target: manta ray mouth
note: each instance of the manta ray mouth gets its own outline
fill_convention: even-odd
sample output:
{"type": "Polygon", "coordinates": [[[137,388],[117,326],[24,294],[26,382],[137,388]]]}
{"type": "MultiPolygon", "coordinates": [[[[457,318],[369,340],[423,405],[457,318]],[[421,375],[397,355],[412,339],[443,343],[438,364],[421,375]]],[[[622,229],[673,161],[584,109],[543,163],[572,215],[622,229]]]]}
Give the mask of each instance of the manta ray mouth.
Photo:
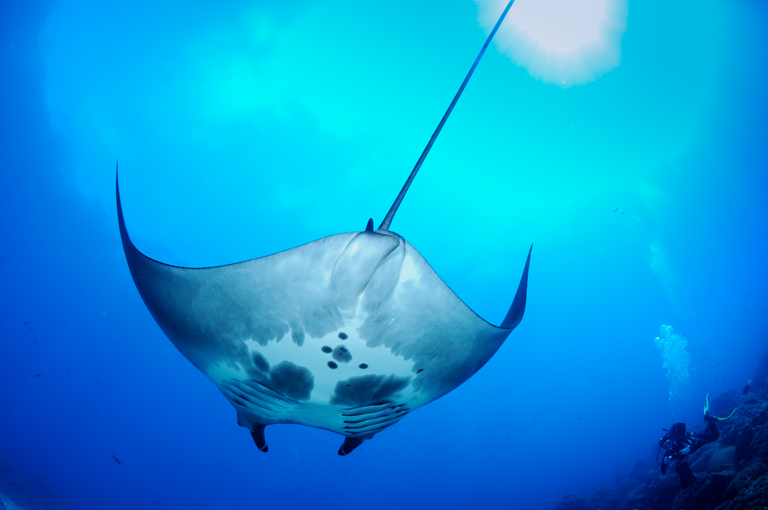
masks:
{"type": "MultiPolygon", "coordinates": [[[[218,384],[220,391],[233,405],[238,413],[238,423],[242,426],[259,431],[263,437],[263,426],[278,423],[293,423],[326,429],[343,435],[348,438],[369,439],[382,430],[396,423],[410,412],[410,408],[405,404],[387,400],[367,405],[346,408],[340,405],[335,405],[324,408],[323,412],[318,412],[317,404],[300,402],[283,396],[256,382],[231,379],[218,384]]],[[[265,442],[259,448],[267,447],[265,442]]]]}

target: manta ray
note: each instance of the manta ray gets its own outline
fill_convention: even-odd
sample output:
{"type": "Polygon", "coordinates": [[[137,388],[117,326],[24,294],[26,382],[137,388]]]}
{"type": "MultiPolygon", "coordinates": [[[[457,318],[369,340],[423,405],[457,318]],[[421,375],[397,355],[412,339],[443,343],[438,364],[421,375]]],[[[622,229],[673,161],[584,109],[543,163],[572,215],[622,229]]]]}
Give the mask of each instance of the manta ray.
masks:
{"type": "Polygon", "coordinates": [[[525,311],[530,250],[510,309],[498,328],[482,319],[453,293],[416,249],[401,236],[389,230],[392,219],[409,186],[482,55],[510,7],[511,1],[496,25],[427,146],[381,225],[374,231],[372,218],[363,231],[332,235],[295,248],[243,262],[216,267],[188,268],[168,265],[145,256],[132,243],[126,227],[116,178],[116,196],[118,223],[126,259],[136,287],[152,316],[177,349],[216,385],[237,411],[238,425],[248,428],[258,449],[267,452],[266,425],[293,423],[332,431],[345,437],[338,453],[343,456],[416,409],[452,391],[473,375],[490,359],[521,320],[525,311]]]}

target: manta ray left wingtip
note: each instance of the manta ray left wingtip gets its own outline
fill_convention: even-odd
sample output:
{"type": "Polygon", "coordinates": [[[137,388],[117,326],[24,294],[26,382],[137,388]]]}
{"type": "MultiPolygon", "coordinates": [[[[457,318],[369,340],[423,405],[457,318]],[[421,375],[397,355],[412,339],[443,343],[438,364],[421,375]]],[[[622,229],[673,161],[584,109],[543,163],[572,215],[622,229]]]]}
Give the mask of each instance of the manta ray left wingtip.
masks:
{"type": "Polygon", "coordinates": [[[518,326],[522,319],[525,311],[527,292],[527,285],[530,261],[533,245],[531,245],[517,291],[512,304],[507,314],[500,327],[506,329],[513,329],[518,326]]]}

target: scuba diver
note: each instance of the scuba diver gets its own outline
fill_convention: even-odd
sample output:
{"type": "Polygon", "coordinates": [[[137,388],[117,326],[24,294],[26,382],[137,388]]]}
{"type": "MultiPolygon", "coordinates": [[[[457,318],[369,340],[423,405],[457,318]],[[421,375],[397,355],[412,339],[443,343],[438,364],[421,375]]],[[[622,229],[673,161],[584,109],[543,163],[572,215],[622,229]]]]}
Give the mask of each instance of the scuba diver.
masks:
{"type": "MultiPolygon", "coordinates": [[[[704,410],[704,419],[708,424],[706,430],[702,433],[696,433],[686,432],[686,425],[680,422],[673,424],[670,430],[663,429],[667,432],[659,442],[659,449],[657,453],[657,464],[659,455],[663,448],[664,452],[660,465],[662,474],[666,474],[669,464],[691,454],[706,444],[718,440],[719,436],[719,431],[716,425],[717,421],[724,421],[732,416],[735,410],[729,416],[722,418],[713,416],[709,412],[708,393],[704,410]]],[[[676,471],[680,477],[684,489],[693,484],[696,478],[687,462],[683,461],[676,466],[676,471]]]]}

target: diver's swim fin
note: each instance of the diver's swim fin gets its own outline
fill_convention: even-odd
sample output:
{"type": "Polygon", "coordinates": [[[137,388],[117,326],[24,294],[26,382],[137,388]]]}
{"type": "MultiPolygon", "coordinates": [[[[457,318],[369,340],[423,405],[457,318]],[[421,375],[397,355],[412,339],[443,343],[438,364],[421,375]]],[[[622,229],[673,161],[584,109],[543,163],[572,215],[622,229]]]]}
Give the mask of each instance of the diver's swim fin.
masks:
{"type": "Polygon", "coordinates": [[[717,420],[720,421],[724,421],[730,418],[734,415],[736,409],[734,409],[728,416],[724,417],[713,417],[717,420]]]}
{"type": "MultiPolygon", "coordinates": [[[[719,417],[713,416],[711,417],[719,421],[724,421],[732,417],[735,412],[735,408],[728,416],[724,417],[719,417]]],[[[709,406],[708,393],[706,396],[706,403],[704,407],[704,411],[705,419],[708,414],[709,410],[709,406]]]]}

